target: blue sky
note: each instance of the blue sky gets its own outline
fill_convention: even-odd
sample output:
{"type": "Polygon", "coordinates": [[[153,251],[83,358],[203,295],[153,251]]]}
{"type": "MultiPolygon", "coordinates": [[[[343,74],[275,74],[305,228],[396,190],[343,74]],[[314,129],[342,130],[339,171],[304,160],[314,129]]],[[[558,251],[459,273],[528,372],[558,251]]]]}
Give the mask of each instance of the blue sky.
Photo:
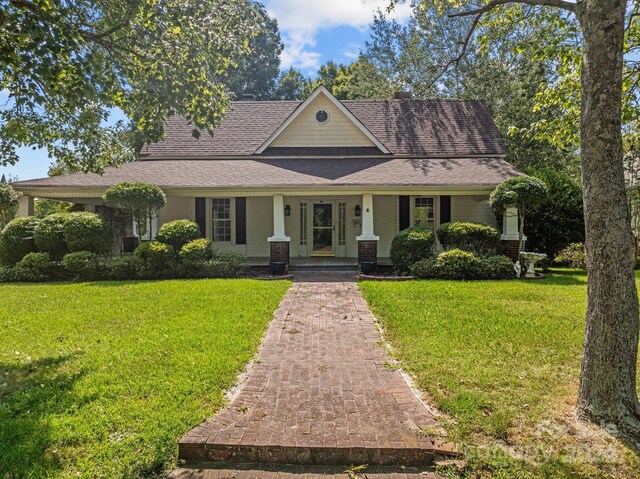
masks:
{"type": "MultiPolygon", "coordinates": [[[[281,59],[283,70],[291,66],[301,70],[304,74],[313,75],[320,65],[331,59],[338,62],[348,63],[356,56],[369,35],[369,26],[377,9],[386,9],[390,0],[265,0],[263,2],[270,15],[277,19],[285,47],[281,59]]],[[[0,173],[23,180],[47,176],[47,171],[52,160],[48,158],[46,151],[24,148],[19,151],[20,160],[16,165],[4,167],[0,166],[0,173]]],[[[410,15],[410,7],[406,4],[401,4],[396,7],[393,17],[405,20],[410,15]]],[[[0,103],[6,101],[6,96],[0,91],[0,103]]],[[[114,115],[113,120],[119,119],[122,115],[114,115]]]]}

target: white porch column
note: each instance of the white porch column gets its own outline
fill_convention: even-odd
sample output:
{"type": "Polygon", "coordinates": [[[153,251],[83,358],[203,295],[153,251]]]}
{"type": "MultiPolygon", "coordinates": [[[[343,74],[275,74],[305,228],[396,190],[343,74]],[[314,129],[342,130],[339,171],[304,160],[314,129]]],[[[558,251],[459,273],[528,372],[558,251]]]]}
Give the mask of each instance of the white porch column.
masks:
{"type": "Polygon", "coordinates": [[[25,195],[24,194],[19,196],[18,215],[20,217],[34,216],[34,197],[25,195]]]}
{"type": "MultiPolygon", "coordinates": [[[[506,241],[519,241],[519,231],[518,210],[515,208],[508,208],[506,212],[503,215],[503,229],[501,237],[501,240],[506,241]]],[[[526,236],[522,239],[526,240],[526,236]]]]}
{"type": "Polygon", "coordinates": [[[356,238],[359,241],[376,241],[380,238],[374,234],[373,207],[373,195],[369,193],[364,193],[362,200],[362,234],[356,238]]]}
{"type": "Polygon", "coordinates": [[[274,225],[273,236],[268,238],[268,242],[290,242],[290,237],[286,236],[285,231],[284,202],[283,195],[279,194],[273,195],[273,217],[274,225]]]}

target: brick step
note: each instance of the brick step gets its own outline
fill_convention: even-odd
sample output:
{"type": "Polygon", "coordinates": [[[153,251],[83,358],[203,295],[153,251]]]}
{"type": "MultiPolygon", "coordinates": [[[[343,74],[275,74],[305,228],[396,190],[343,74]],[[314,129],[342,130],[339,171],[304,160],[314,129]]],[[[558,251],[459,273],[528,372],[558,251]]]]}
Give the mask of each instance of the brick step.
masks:
{"type": "Polygon", "coordinates": [[[356,478],[379,479],[443,479],[443,476],[437,475],[432,468],[392,467],[374,467],[358,468],[339,466],[309,466],[258,464],[223,464],[212,466],[206,463],[192,463],[187,467],[183,467],[172,472],[167,479],[297,479],[303,478],[308,479],[352,479],[356,478]]]}
{"type": "Polygon", "coordinates": [[[347,447],[267,445],[225,444],[213,444],[200,441],[194,437],[185,436],[179,443],[179,459],[189,462],[230,463],[234,464],[249,463],[304,465],[340,465],[367,464],[373,466],[408,466],[415,467],[432,465],[436,457],[455,457],[460,454],[457,448],[451,443],[426,441],[418,447],[347,447]]]}

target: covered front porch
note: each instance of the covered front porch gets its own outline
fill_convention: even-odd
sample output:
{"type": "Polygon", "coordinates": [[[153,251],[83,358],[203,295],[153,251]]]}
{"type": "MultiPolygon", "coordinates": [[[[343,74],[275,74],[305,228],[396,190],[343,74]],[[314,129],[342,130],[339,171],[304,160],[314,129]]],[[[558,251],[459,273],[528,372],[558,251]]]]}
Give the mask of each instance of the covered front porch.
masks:
{"type": "MultiPolygon", "coordinates": [[[[198,223],[203,237],[209,238],[217,250],[235,252],[247,256],[250,265],[263,266],[273,262],[284,262],[294,267],[321,266],[355,266],[362,262],[376,262],[381,265],[390,264],[390,249],[392,240],[399,231],[412,226],[427,226],[436,230],[441,224],[452,221],[470,221],[497,226],[497,219],[488,204],[490,189],[406,190],[388,190],[366,191],[355,189],[327,190],[255,191],[199,191],[165,188],[167,203],[159,212],[151,230],[155,233],[162,224],[177,219],[189,219],[198,223]]],[[[84,205],[86,210],[95,211],[104,208],[101,197],[104,191],[84,190],[75,192],[43,191],[23,191],[19,213],[24,216],[32,214],[34,197],[63,200],[84,205]]],[[[505,217],[503,225],[503,239],[508,243],[517,240],[517,218],[512,214],[505,217]]]]}

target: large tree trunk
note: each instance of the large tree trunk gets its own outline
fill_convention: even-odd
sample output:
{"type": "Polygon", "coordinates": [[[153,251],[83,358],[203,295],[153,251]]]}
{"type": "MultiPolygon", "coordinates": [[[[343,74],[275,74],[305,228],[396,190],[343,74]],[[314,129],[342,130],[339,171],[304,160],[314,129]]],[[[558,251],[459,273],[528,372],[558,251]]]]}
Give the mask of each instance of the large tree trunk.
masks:
{"type": "Polygon", "coordinates": [[[634,245],[626,199],[623,171],[621,125],[622,71],[625,4],[624,0],[586,0],[577,4],[576,12],[581,24],[584,38],[582,81],[581,151],[585,217],[588,282],[588,300],[586,320],[586,331],[577,410],[579,417],[596,422],[606,427],[615,427],[624,436],[640,441],[640,410],[636,389],[636,370],[638,346],[638,300],[634,275],[634,245]]]}

